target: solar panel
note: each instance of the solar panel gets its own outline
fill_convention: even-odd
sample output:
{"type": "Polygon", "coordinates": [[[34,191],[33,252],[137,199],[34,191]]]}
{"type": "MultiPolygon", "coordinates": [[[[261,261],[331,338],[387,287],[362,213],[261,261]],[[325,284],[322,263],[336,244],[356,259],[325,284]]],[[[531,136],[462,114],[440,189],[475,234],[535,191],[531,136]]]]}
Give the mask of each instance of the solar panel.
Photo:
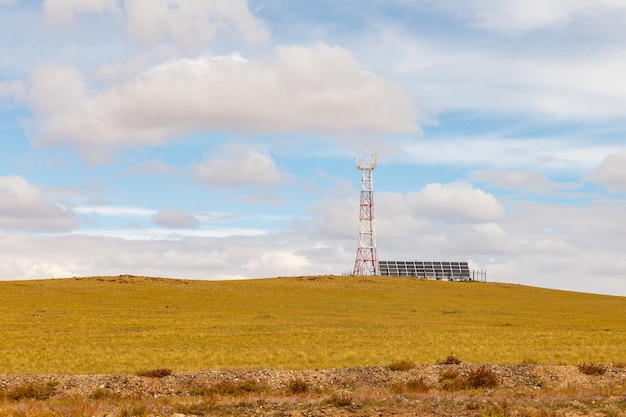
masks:
{"type": "Polygon", "coordinates": [[[456,262],[438,261],[434,262],[416,261],[379,261],[379,271],[382,276],[411,276],[423,278],[454,280],[469,280],[471,276],[468,263],[466,262],[456,262]]]}

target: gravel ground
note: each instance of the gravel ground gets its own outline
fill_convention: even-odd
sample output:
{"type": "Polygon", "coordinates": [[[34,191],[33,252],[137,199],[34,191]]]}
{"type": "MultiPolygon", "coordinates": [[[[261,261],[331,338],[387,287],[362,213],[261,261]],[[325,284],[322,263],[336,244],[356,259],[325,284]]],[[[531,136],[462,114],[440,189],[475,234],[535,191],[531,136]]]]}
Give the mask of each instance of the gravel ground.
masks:
{"type": "MultiPolygon", "coordinates": [[[[94,399],[99,394],[109,399],[172,399],[168,408],[132,414],[119,408],[94,409],[93,415],[121,416],[140,415],[171,415],[179,417],[194,415],[248,415],[299,416],[390,415],[451,416],[455,415],[478,416],[486,415],[501,416],[569,416],[590,415],[620,417],[626,416],[626,368],[606,364],[604,373],[600,375],[586,375],[576,366],[518,365],[483,365],[497,376],[498,385],[494,388],[448,391],[441,376],[448,370],[462,378],[480,365],[419,365],[407,371],[393,371],[386,367],[366,367],[320,370],[208,370],[188,372],[176,372],[160,378],[121,374],[103,375],[0,375],[0,393],[10,393],[18,387],[32,384],[53,382],[54,392],[47,402],[69,399],[94,399]],[[226,380],[232,386],[247,387],[247,392],[220,397],[219,401],[213,400],[211,411],[180,412],[185,408],[171,406],[177,401],[187,404],[207,395],[207,389],[224,384],[226,380]],[[427,390],[419,393],[400,388],[417,379],[429,386],[427,390]],[[293,381],[305,382],[306,393],[295,393],[291,387],[293,381]],[[531,411],[543,409],[544,404],[552,404],[550,414],[531,411]],[[576,401],[586,406],[576,407],[576,401]]],[[[5,398],[0,415],[12,415],[12,402],[5,398]]]]}

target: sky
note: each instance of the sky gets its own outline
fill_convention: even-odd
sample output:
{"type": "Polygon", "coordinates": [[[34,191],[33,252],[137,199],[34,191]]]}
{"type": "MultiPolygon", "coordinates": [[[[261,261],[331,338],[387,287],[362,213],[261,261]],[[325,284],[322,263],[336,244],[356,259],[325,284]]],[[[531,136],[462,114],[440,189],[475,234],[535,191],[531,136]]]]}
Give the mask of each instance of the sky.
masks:
{"type": "Polygon", "coordinates": [[[468,261],[473,269],[486,270],[487,280],[566,290],[626,296],[626,24],[626,3],[622,0],[353,0],[337,1],[265,0],[0,0],[0,280],[14,280],[124,274],[214,280],[346,273],[353,270],[358,241],[360,178],[354,158],[377,153],[379,162],[373,174],[378,256],[380,260],[468,261]]]}

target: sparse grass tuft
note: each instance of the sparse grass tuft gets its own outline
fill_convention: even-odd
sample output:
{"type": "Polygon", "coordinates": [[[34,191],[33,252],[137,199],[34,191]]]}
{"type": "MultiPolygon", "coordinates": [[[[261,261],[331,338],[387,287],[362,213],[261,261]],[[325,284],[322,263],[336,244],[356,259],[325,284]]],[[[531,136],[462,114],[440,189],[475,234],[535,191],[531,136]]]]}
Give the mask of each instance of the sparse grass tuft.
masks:
{"type": "Polygon", "coordinates": [[[262,384],[254,379],[249,378],[238,383],[225,379],[214,384],[208,387],[204,386],[197,386],[192,388],[191,393],[192,395],[205,396],[222,395],[220,396],[239,396],[251,393],[260,393],[266,390],[266,387],[262,384]]]}
{"type": "Polygon", "coordinates": [[[170,369],[164,368],[156,368],[158,369],[146,370],[141,370],[137,372],[136,371],[136,375],[142,377],[159,378],[163,378],[172,374],[174,372],[170,369]]]}
{"type": "Polygon", "coordinates": [[[19,401],[24,399],[45,400],[51,397],[55,392],[58,382],[54,381],[49,381],[47,382],[32,382],[16,386],[4,392],[4,397],[13,401],[19,401]]]}
{"type": "Polygon", "coordinates": [[[258,393],[264,391],[265,387],[258,381],[254,379],[250,378],[238,383],[237,387],[240,392],[247,393],[258,393]]]}
{"type": "Polygon", "coordinates": [[[115,400],[120,398],[122,396],[118,393],[116,393],[106,388],[96,388],[89,396],[90,399],[101,400],[115,400]]]}
{"type": "Polygon", "coordinates": [[[607,369],[606,365],[588,363],[584,363],[580,365],[579,364],[578,368],[580,372],[586,375],[601,375],[605,373],[607,369]]]}
{"type": "Polygon", "coordinates": [[[204,416],[211,415],[214,411],[216,407],[216,403],[213,401],[202,401],[197,403],[185,404],[178,404],[175,409],[177,413],[193,416],[204,416]]]}
{"type": "Polygon", "coordinates": [[[460,378],[460,374],[458,370],[454,368],[455,369],[446,369],[440,372],[439,379],[443,390],[448,391],[454,391],[459,390],[463,388],[463,384],[460,378]]]}
{"type": "Polygon", "coordinates": [[[287,390],[292,394],[302,394],[308,392],[310,388],[309,383],[301,379],[295,379],[290,381],[287,385],[287,390]]]}
{"type": "Polygon", "coordinates": [[[449,391],[454,391],[462,389],[493,388],[497,386],[499,382],[497,375],[489,368],[485,366],[481,366],[480,368],[470,370],[466,376],[461,376],[460,372],[456,369],[447,369],[441,372],[440,373],[440,381],[444,390],[449,391]]]}
{"type": "Polygon", "coordinates": [[[118,414],[118,417],[144,417],[149,415],[148,409],[145,405],[141,404],[142,405],[134,405],[130,407],[126,408],[122,408],[118,414]]]}
{"type": "Polygon", "coordinates": [[[472,369],[469,373],[465,378],[466,386],[470,388],[493,388],[497,386],[499,382],[498,378],[494,371],[489,368],[485,366],[480,366],[482,367],[476,369],[472,369]]]}
{"type": "Polygon", "coordinates": [[[346,407],[351,406],[353,402],[353,398],[349,395],[345,393],[333,393],[327,401],[328,404],[332,404],[336,407],[346,407]]]}
{"type": "Polygon", "coordinates": [[[437,364],[440,365],[444,365],[444,364],[448,365],[457,364],[461,364],[462,362],[460,359],[451,354],[446,359],[437,361],[437,364]]]}
{"type": "Polygon", "coordinates": [[[407,371],[414,368],[416,366],[414,362],[406,360],[400,360],[392,363],[388,365],[389,370],[394,371],[407,371]]]}
{"type": "Polygon", "coordinates": [[[222,380],[212,385],[209,389],[209,393],[217,394],[222,395],[235,395],[239,393],[239,389],[235,383],[229,380],[222,380]]]}
{"type": "Polygon", "coordinates": [[[410,393],[423,393],[428,392],[431,388],[429,384],[426,381],[424,377],[420,376],[418,378],[410,380],[406,382],[399,382],[391,385],[390,389],[393,393],[397,394],[410,393]]]}
{"type": "Polygon", "coordinates": [[[410,392],[417,393],[424,393],[429,391],[430,390],[430,386],[427,382],[424,377],[421,376],[416,379],[413,379],[406,382],[406,386],[408,391],[410,392]]]}

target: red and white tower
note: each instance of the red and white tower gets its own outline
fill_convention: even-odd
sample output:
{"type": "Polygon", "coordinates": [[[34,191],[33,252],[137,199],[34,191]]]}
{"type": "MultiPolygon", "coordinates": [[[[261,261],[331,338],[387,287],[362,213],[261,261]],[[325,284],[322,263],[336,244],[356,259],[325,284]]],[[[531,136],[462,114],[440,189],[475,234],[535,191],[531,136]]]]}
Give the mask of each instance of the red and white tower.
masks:
{"type": "Polygon", "coordinates": [[[353,275],[379,275],[379,269],[374,222],[374,202],[372,172],[376,167],[378,162],[377,153],[372,155],[370,159],[360,159],[358,155],[356,158],[356,166],[361,172],[360,216],[359,217],[360,223],[359,230],[358,247],[353,275]]]}

